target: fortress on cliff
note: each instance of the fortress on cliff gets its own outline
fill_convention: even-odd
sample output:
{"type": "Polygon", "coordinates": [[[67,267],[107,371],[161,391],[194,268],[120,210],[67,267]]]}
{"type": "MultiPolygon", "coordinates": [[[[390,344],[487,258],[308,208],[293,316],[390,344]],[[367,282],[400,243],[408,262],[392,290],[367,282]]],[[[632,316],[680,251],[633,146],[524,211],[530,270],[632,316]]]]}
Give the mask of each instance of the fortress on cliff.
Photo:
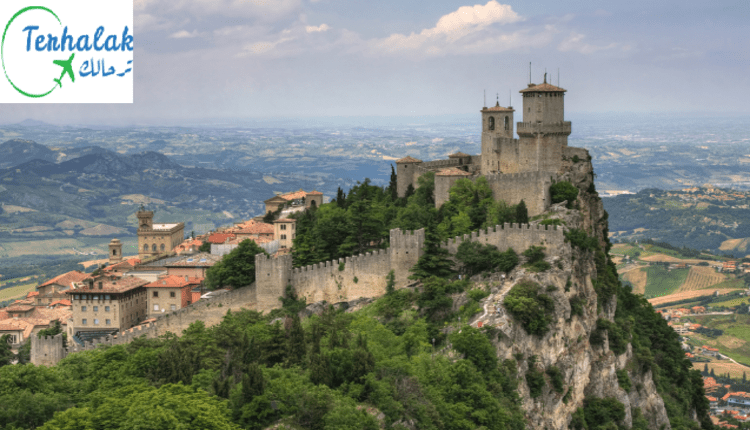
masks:
{"type": "Polygon", "coordinates": [[[523,99],[523,121],[516,124],[517,138],[513,137],[514,108],[500,106],[498,101],[494,107],[485,107],[480,111],[482,120],[481,155],[458,153],[450,155],[448,159],[425,162],[408,156],[397,161],[397,189],[399,197],[405,196],[410,187],[418,188],[418,178],[428,172],[435,172],[435,203],[438,208],[449,199],[449,190],[459,178],[475,180],[481,176],[486,177],[496,200],[502,200],[509,204],[518,204],[523,198],[531,217],[544,212],[550,205],[549,187],[566,168],[565,161],[589,156],[583,148],[568,147],[568,137],[571,133],[571,123],[564,120],[564,99],[565,89],[546,83],[546,73],[543,84],[532,84],[520,91],[523,99]]]}

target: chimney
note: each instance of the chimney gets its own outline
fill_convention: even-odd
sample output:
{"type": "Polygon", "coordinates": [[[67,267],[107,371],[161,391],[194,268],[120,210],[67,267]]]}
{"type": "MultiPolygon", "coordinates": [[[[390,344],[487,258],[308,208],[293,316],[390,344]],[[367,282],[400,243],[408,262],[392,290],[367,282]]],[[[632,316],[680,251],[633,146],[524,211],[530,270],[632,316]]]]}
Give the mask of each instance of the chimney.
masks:
{"type": "Polygon", "coordinates": [[[187,284],[188,280],[188,275],[185,275],[185,281],[187,284]]]}

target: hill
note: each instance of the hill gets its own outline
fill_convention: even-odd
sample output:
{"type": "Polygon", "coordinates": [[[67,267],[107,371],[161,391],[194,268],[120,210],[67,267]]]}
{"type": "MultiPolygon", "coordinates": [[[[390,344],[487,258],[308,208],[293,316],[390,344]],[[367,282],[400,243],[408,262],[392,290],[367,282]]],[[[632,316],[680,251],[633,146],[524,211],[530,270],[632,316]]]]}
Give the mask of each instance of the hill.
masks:
{"type": "Polygon", "coordinates": [[[678,247],[685,246],[718,254],[727,254],[739,257],[749,254],[748,248],[750,235],[750,192],[707,187],[695,187],[676,191],[668,191],[656,189],[644,189],[635,194],[628,194],[603,199],[604,206],[609,215],[612,241],[629,241],[650,239],[671,244],[678,247]]]}

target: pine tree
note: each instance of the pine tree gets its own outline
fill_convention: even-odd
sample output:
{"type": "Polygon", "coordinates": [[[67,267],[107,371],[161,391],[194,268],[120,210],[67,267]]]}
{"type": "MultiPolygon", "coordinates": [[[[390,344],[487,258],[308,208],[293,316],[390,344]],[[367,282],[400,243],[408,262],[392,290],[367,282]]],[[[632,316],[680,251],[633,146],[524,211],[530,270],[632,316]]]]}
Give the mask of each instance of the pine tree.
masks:
{"type": "Polygon", "coordinates": [[[292,322],[291,327],[288,333],[287,346],[287,364],[290,365],[300,364],[306,355],[306,348],[304,332],[303,328],[302,328],[299,316],[295,314],[292,317],[292,322]]]}
{"type": "Polygon", "coordinates": [[[343,190],[339,187],[337,192],[336,203],[340,208],[345,209],[346,209],[346,195],[343,190]]]}
{"type": "Polygon", "coordinates": [[[242,400],[244,404],[252,402],[253,398],[257,396],[262,395],[265,389],[266,382],[261,369],[257,363],[251,363],[248,367],[247,371],[242,378],[242,400]]]}
{"type": "Polygon", "coordinates": [[[704,369],[702,373],[703,376],[707,376],[709,375],[709,371],[707,363],[704,365],[704,369]]]}
{"type": "Polygon", "coordinates": [[[746,372],[743,371],[743,374],[742,379],[743,383],[746,383],[747,381],[746,372]]]}
{"type": "Polygon", "coordinates": [[[529,220],[527,207],[523,198],[519,203],[516,208],[516,222],[520,224],[528,224],[529,220]]]}
{"type": "Polygon", "coordinates": [[[390,191],[391,200],[395,202],[396,201],[398,197],[397,186],[397,176],[394,168],[392,164],[391,166],[391,171],[390,180],[388,188],[389,193],[390,191]]]}

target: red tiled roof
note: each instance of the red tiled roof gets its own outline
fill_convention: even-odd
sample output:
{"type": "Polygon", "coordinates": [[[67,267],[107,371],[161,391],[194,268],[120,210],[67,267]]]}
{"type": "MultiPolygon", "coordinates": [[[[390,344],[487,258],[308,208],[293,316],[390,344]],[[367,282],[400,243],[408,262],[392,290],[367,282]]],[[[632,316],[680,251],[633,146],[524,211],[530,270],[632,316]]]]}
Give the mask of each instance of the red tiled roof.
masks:
{"type": "Polygon", "coordinates": [[[105,272],[115,271],[117,269],[122,270],[126,270],[130,269],[134,267],[139,263],[140,263],[140,259],[136,258],[130,258],[132,259],[127,259],[117,263],[111,265],[104,268],[105,272]]]}
{"type": "Polygon", "coordinates": [[[221,257],[213,254],[203,252],[193,255],[189,255],[182,258],[178,260],[165,264],[165,267],[208,267],[212,266],[222,259],[221,257]]]}
{"type": "Polygon", "coordinates": [[[704,396],[711,402],[715,402],[719,400],[715,397],[709,396],[704,396]]]}
{"type": "Polygon", "coordinates": [[[289,201],[299,199],[306,197],[307,193],[301,189],[299,191],[291,192],[279,195],[279,197],[281,197],[289,201]]]}
{"type": "Polygon", "coordinates": [[[533,92],[566,92],[567,90],[550,84],[545,82],[541,84],[531,84],[525,89],[519,91],[520,93],[533,92]]]}
{"type": "Polygon", "coordinates": [[[436,176],[471,176],[471,174],[458,168],[452,167],[450,168],[443,169],[436,173],[436,176]]]}
{"type": "Polygon", "coordinates": [[[26,312],[31,310],[35,307],[31,305],[15,304],[14,304],[4,309],[8,312],[26,312]]]}
{"type": "Polygon", "coordinates": [[[184,276],[173,275],[170,275],[160,278],[153,282],[145,285],[146,288],[180,288],[185,287],[191,285],[196,285],[202,282],[203,278],[195,277],[187,277],[187,282],[184,276]]]}
{"type": "Polygon", "coordinates": [[[407,156],[396,161],[396,163],[420,163],[423,161],[409,156],[407,156]]]}
{"type": "Polygon", "coordinates": [[[297,221],[294,219],[286,218],[282,218],[274,221],[274,223],[294,223],[297,221]]]}
{"type": "Polygon", "coordinates": [[[227,239],[235,237],[235,235],[234,234],[222,233],[213,233],[208,237],[207,242],[215,244],[220,244],[224,243],[227,239]]]}
{"type": "Polygon", "coordinates": [[[253,222],[251,223],[247,223],[242,225],[242,227],[232,229],[232,232],[236,234],[273,234],[274,229],[272,224],[264,223],[253,222]]]}
{"type": "Polygon", "coordinates": [[[8,318],[11,316],[3,309],[1,310],[0,311],[0,320],[3,320],[8,318]]]}
{"type": "Polygon", "coordinates": [[[74,270],[58,276],[51,279],[39,285],[39,287],[43,287],[48,285],[55,284],[61,285],[67,287],[71,287],[72,283],[77,282],[83,281],[88,275],[79,271],[74,270]]]}
{"type": "Polygon", "coordinates": [[[486,107],[482,109],[482,112],[491,111],[512,112],[515,110],[511,107],[503,107],[499,105],[499,102],[497,102],[496,106],[488,108],[486,108],[486,107]]]}
{"type": "Polygon", "coordinates": [[[63,299],[50,303],[49,306],[51,307],[57,305],[68,306],[72,306],[72,303],[67,299],[63,299]]]}
{"type": "Polygon", "coordinates": [[[39,294],[39,292],[37,291],[32,291],[27,294],[26,298],[29,298],[40,295],[39,294]]]}
{"type": "Polygon", "coordinates": [[[311,195],[323,195],[323,193],[316,190],[311,191],[313,192],[309,192],[306,194],[311,195]]]}
{"type": "Polygon", "coordinates": [[[85,286],[82,288],[77,289],[73,291],[65,291],[68,294],[87,292],[96,293],[119,293],[128,291],[144,285],[148,282],[140,278],[130,276],[117,279],[105,279],[97,280],[92,288],[85,286]],[[102,282],[102,289],[99,289],[98,282],[102,282]]]}

